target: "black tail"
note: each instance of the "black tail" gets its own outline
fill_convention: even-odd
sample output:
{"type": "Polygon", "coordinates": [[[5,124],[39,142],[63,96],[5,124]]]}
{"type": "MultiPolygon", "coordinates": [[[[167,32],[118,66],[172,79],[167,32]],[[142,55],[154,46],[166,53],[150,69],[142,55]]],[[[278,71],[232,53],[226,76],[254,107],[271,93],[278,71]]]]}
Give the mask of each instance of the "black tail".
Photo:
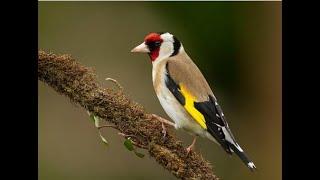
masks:
{"type": "Polygon", "coordinates": [[[248,168],[252,171],[256,170],[256,168],[254,164],[247,156],[240,147],[239,145],[235,146],[234,144],[228,143],[230,147],[239,157],[248,168]]]}

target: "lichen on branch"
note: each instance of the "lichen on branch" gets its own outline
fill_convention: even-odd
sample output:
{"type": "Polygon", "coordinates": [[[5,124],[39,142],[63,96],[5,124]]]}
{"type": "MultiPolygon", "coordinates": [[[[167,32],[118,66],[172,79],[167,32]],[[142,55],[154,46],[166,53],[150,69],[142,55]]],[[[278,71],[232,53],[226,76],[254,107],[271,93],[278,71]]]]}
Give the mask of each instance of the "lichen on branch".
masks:
{"type": "Polygon", "coordinates": [[[162,166],[173,174],[178,178],[183,179],[218,179],[214,174],[211,166],[207,161],[203,159],[201,155],[195,152],[187,153],[185,148],[180,141],[169,132],[167,132],[165,138],[163,136],[161,122],[153,119],[151,114],[146,113],[142,106],[131,100],[121,90],[117,91],[110,88],[102,88],[97,81],[93,70],[80,64],[69,55],[63,55],[59,56],[52,53],[47,53],[43,51],[38,51],[38,79],[51,87],[59,93],[68,97],[73,103],[78,104],[94,115],[99,117],[109,123],[112,123],[121,133],[126,134],[135,135],[132,139],[135,143],[141,145],[138,147],[147,149],[149,154],[162,166]]]}

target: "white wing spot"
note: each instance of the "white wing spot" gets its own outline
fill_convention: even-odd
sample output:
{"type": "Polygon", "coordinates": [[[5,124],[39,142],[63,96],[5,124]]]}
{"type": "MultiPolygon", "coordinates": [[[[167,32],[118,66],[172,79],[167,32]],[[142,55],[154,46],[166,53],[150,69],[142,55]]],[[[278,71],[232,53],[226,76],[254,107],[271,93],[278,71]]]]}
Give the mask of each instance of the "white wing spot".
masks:
{"type": "Polygon", "coordinates": [[[225,139],[230,142],[230,143],[235,144],[232,139],[230,135],[229,134],[229,133],[226,128],[227,127],[222,127],[223,132],[225,136],[225,139]]]}
{"type": "Polygon", "coordinates": [[[243,152],[242,148],[236,143],[236,145],[237,149],[241,152],[243,152]]]}
{"type": "Polygon", "coordinates": [[[216,123],[213,124],[217,125],[220,129],[222,126],[216,123]]]}

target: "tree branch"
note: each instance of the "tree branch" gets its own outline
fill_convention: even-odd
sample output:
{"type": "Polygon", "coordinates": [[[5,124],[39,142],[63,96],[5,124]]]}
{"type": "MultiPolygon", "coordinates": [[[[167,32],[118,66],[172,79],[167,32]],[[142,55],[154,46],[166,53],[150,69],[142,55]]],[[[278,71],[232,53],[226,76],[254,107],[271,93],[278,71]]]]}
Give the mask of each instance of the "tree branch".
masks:
{"type": "Polygon", "coordinates": [[[195,152],[187,153],[181,142],[176,139],[169,131],[163,139],[162,129],[162,125],[160,121],[152,120],[151,115],[144,112],[144,108],[126,97],[121,89],[117,91],[107,88],[102,88],[98,83],[92,69],[86,67],[79,64],[71,56],[67,55],[58,56],[51,53],[47,53],[43,51],[38,51],[38,79],[47,84],[59,93],[68,97],[73,103],[81,105],[88,111],[114,125],[121,133],[135,136],[134,140],[142,145],[141,147],[146,147],[151,157],[155,158],[158,163],[177,177],[181,179],[218,179],[213,173],[212,167],[207,161],[203,159],[201,155],[195,152]]]}

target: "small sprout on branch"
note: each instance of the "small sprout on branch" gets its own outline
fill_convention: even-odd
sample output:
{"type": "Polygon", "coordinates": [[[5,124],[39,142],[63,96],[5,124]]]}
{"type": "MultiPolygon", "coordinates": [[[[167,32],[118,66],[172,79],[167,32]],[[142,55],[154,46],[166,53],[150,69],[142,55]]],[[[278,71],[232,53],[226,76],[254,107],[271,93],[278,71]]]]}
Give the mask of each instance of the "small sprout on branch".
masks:
{"type": "Polygon", "coordinates": [[[88,111],[86,112],[88,113],[90,118],[94,123],[96,128],[98,129],[99,135],[103,143],[108,146],[109,144],[107,140],[103,137],[100,131],[101,128],[106,127],[112,127],[107,125],[103,126],[99,126],[100,119],[99,117],[94,115],[88,111]]]}
{"type": "Polygon", "coordinates": [[[99,126],[100,118],[96,116],[92,117],[94,118],[95,127],[98,128],[99,126]]]}
{"type": "Polygon", "coordinates": [[[134,149],[132,142],[130,137],[128,138],[124,141],[124,145],[129,151],[133,151],[134,149]]]}
{"type": "Polygon", "coordinates": [[[117,86],[120,90],[121,91],[123,91],[123,87],[121,86],[119,82],[118,82],[114,79],[110,78],[106,78],[105,80],[110,81],[116,84],[117,86]]]}
{"type": "Polygon", "coordinates": [[[145,155],[136,151],[134,151],[137,156],[141,158],[143,158],[145,155]]]}
{"type": "Polygon", "coordinates": [[[99,130],[99,134],[102,141],[105,145],[109,146],[109,145],[108,141],[104,138],[100,132],[99,130]]]}
{"type": "Polygon", "coordinates": [[[95,122],[94,115],[88,111],[87,112],[90,118],[90,121],[91,119],[94,124],[95,122]]]}
{"type": "Polygon", "coordinates": [[[96,128],[97,127],[98,128],[99,127],[99,123],[100,119],[99,117],[94,115],[88,111],[87,112],[89,115],[90,119],[94,122],[96,128]]]}
{"type": "Polygon", "coordinates": [[[131,139],[130,137],[128,138],[124,141],[124,145],[129,151],[133,151],[135,154],[137,156],[141,158],[143,158],[145,155],[137,151],[135,147],[134,149],[134,143],[131,139]]]}

